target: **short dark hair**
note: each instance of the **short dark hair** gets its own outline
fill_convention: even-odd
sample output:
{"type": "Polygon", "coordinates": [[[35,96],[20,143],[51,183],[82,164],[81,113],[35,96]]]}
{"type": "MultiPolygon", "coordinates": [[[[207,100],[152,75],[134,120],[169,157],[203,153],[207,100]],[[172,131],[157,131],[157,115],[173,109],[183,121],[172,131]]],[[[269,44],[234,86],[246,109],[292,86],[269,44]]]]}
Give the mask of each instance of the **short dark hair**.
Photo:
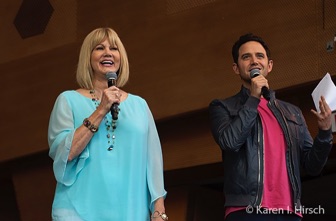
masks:
{"type": "Polygon", "coordinates": [[[253,33],[247,33],[249,34],[242,35],[234,44],[232,48],[232,55],[234,63],[238,63],[239,49],[241,46],[242,45],[250,41],[255,41],[260,43],[264,48],[266,52],[266,54],[269,59],[271,58],[271,54],[270,50],[268,46],[262,38],[258,36],[251,34],[253,33]]]}

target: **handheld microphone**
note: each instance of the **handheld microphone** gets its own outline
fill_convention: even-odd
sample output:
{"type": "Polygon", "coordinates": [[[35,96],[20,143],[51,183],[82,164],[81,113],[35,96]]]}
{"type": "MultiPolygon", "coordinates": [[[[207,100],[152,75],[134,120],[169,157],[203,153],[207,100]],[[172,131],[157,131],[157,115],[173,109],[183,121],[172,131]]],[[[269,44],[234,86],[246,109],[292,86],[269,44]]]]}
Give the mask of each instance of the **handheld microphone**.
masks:
{"type": "MultiPolygon", "coordinates": [[[[263,97],[269,101],[270,99],[270,93],[269,89],[265,86],[263,86],[261,92],[263,96],[263,97]]],[[[257,69],[252,69],[250,73],[250,77],[252,78],[256,77],[260,75],[260,71],[257,69]]]]}
{"type": "MultiPolygon", "coordinates": [[[[113,72],[109,72],[106,74],[106,78],[108,81],[108,87],[111,87],[116,85],[117,74],[113,72]]],[[[113,120],[117,120],[118,118],[119,108],[119,104],[117,103],[113,103],[110,109],[111,111],[112,118],[113,120]]]]}

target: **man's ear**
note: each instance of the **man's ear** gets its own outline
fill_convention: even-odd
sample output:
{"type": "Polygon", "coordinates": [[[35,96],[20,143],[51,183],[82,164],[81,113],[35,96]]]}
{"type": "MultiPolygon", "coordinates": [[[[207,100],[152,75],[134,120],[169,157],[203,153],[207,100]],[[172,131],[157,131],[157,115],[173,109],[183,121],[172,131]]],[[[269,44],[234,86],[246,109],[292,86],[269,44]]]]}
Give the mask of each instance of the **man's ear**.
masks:
{"type": "Polygon", "coordinates": [[[269,60],[268,63],[268,69],[269,71],[267,72],[271,72],[273,67],[273,60],[269,60]]]}
{"type": "Polygon", "coordinates": [[[232,67],[234,72],[238,75],[240,74],[239,71],[238,64],[237,63],[233,63],[233,66],[232,67]]]}

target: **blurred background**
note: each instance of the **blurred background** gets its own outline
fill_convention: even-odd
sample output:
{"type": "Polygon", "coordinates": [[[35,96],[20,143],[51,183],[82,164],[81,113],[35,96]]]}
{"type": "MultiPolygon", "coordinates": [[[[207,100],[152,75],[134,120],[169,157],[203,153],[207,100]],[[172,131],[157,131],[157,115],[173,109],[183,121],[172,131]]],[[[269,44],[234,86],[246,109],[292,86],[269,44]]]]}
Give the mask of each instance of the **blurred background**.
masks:
{"type": "MultiPolygon", "coordinates": [[[[65,1],[49,0],[3,0],[0,4],[0,68],[2,92],[0,140],[0,221],[49,221],[55,185],[52,169],[52,161],[48,156],[47,131],[49,116],[56,98],[61,91],[76,89],[75,74],[80,47],[85,36],[95,28],[109,26],[118,33],[126,48],[130,63],[130,83],[123,89],[146,99],[154,115],[162,144],[166,186],[168,193],[166,201],[166,211],[172,221],[203,221],[223,219],[223,170],[220,150],[213,140],[209,128],[207,106],[215,98],[225,98],[239,92],[240,80],[232,70],[231,46],[240,35],[250,32],[263,37],[271,49],[274,67],[268,78],[272,89],[276,90],[278,98],[294,103],[302,109],[313,137],[317,132],[316,120],[309,110],[314,107],[311,93],[321,78],[328,72],[336,83],[336,53],[335,49],[336,27],[336,0],[283,0],[273,1],[257,0],[253,1],[243,0],[228,1],[220,0],[134,0],[124,1],[106,0],[84,1],[69,0],[65,1]]],[[[306,208],[324,208],[325,215],[306,215],[304,220],[335,220],[336,214],[336,149],[336,136],[334,133],[334,147],[327,164],[321,175],[317,177],[310,177],[303,174],[303,202],[306,208]]]]}

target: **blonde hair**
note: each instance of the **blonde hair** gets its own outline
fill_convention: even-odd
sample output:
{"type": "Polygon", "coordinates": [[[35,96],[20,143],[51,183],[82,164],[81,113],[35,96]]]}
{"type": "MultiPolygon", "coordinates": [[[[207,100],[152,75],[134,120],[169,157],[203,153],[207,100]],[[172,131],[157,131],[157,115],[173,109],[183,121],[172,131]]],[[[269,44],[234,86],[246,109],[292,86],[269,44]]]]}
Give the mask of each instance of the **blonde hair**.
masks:
{"type": "Polygon", "coordinates": [[[77,82],[81,88],[92,90],[93,88],[93,71],[90,60],[91,60],[91,53],[95,47],[106,39],[108,40],[110,44],[117,47],[120,54],[121,63],[118,71],[117,72],[118,77],[116,84],[117,87],[121,87],[125,85],[128,81],[129,77],[129,64],[127,54],[125,49],[118,35],[113,29],[109,28],[97,28],[89,33],[85,38],[81,47],[78,64],[77,68],[76,77],[77,82]]]}

